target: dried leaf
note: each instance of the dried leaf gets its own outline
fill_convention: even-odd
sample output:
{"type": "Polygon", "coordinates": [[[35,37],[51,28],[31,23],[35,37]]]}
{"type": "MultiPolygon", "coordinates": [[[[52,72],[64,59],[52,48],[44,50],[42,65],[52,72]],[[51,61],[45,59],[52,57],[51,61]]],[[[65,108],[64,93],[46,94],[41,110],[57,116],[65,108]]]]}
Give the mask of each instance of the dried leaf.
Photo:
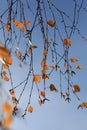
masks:
{"type": "Polygon", "coordinates": [[[81,66],[76,66],[76,69],[81,70],[82,70],[83,67],[81,66]]]}
{"type": "Polygon", "coordinates": [[[6,31],[9,32],[10,32],[11,28],[11,25],[9,23],[5,25],[6,31]]]}
{"type": "Polygon", "coordinates": [[[33,81],[36,82],[40,82],[41,81],[41,77],[38,75],[34,75],[33,77],[33,81]]]}
{"type": "Polygon", "coordinates": [[[12,117],[10,116],[8,116],[4,118],[2,122],[3,125],[6,130],[9,128],[12,123],[12,117]]]}
{"type": "Polygon", "coordinates": [[[74,85],[73,88],[73,92],[80,92],[80,88],[79,85],[74,85]]]}
{"type": "Polygon", "coordinates": [[[32,106],[29,106],[28,108],[28,112],[32,113],[34,111],[32,106]]]}
{"type": "Polygon", "coordinates": [[[14,95],[15,93],[16,92],[12,89],[8,91],[11,93],[9,94],[14,95]]]}
{"type": "Polygon", "coordinates": [[[40,95],[45,98],[45,96],[46,96],[44,91],[42,91],[41,90],[40,95]]]}
{"type": "Polygon", "coordinates": [[[17,54],[18,57],[21,57],[22,56],[22,52],[18,51],[17,54]]]}
{"type": "Polygon", "coordinates": [[[19,104],[18,103],[20,102],[15,98],[17,97],[12,96],[12,99],[13,103],[19,104]]]}
{"type": "Polygon", "coordinates": [[[44,50],[43,53],[44,56],[47,56],[48,52],[47,50],[44,50]]]}
{"type": "Polygon", "coordinates": [[[56,23],[55,21],[51,20],[50,19],[47,23],[50,27],[54,27],[56,23]]]}
{"type": "Polygon", "coordinates": [[[31,24],[30,20],[26,20],[26,25],[28,26],[32,25],[31,24]]]}
{"type": "Polygon", "coordinates": [[[87,102],[82,102],[81,104],[82,108],[87,108],[87,102]]]}
{"type": "Polygon", "coordinates": [[[4,80],[7,81],[11,80],[6,76],[4,76],[4,80]]]}
{"type": "Polygon", "coordinates": [[[2,64],[2,67],[5,69],[9,69],[9,68],[8,64],[2,64]]]}
{"type": "Polygon", "coordinates": [[[1,57],[5,58],[10,56],[10,51],[5,48],[1,46],[0,47],[0,57],[1,57]]]}
{"type": "Polygon", "coordinates": [[[5,63],[11,65],[12,63],[12,57],[6,57],[5,59],[5,63]]]}
{"type": "Polygon", "coordinates": [[[78,61],[78,59],[74,57],[70,59],[72,63],[73,62],[74,63],[78,61]]]}
{"type": "Polygon", "coordinates": [[[50,84],[50,87],[49,87],[51,91],[53,91],[58,92],[58,91],[54,85],[52,84],[50,84]]]}
{"type": "Polygon", "coordinates": [[[5,102],[2,106],[2,108],[3,112],[7,114],[7,115],[11,115],[13,110],[12,106],[9,102],[5,102]]]}
{"type": "Polygon", "coordinates": [[[63,41],[64,45],[68,47],[71,46],[71,40],[69,38],[65,38],[63,41]]]}

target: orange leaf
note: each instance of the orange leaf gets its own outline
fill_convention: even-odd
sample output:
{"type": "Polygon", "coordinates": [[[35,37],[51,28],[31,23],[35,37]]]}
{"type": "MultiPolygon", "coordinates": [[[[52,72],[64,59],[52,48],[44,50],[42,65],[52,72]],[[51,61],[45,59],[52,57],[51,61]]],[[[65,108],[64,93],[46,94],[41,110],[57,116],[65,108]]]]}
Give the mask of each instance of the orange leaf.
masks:
{"type": "Polygon", "coordinates": [[[26,25],[28,26],[32,25],[31,24],[30,20],[26,20],[26,25]]]}
{"type": "Polygon", "coordinates": [[[7,32],[8,32],[12,29],[11,28],[10,24],[6,24],[5,27],[7,32]]]}
{"type": "Polygon", "coordinates": [[[54,22],[56,21],[50,20],[46,23],[51,27],[54,27],[56,23],[54,22]]]}
{"type": "Polygon", "coordinates": [[[82,66],[76,66],[76,69],[81,70],[82,70],[82,66]]]}
{"type": "Polygon", "coordinates": [[[1,46],[0,47],[0,56],[4,58],[7,57],[11,56],[10,55],[10,51],[5,48],[1,46]]]}
{"type": "Polygon", "coordinates": [[[63,41],[64,45],[69,47],[70,45],[71,47],[71,40],[69,38],[65,38],[63,41]]]}
{"type": "Polygon", "coordinates": [[[41,81],[41,77],[38,75],[34,75],[33,80],[35,82],[40,82],[41,81]]]}
{"type": "Polygon", "coordinates": [[[8,116],[4,118],[2,122],[3,125],[5,129],[8,129],[12,123],[12,117],[10,116],[8,116]]]}
{"type": "Polygon", "coordinates": [[[11,115],[13,110],[12,106],[9,102],[5,102],[2,106],[2,108],[3,112],[7,114],[7,115],[11,115]]]}
{"type": "Polygon", "coordinates": [[[87,102],[82,102],[81,105],[83,108],[87,108],[87,102]]]}
{"type": "Polygon", "coordinates": [[[22,52],[18,51],[17,54],[18,57],[21,57],[22,56],[22,52]]]}
{"type": "Polygon", "coordinates": [[[6,75],[4,78],[5,81],[9,81],[9,79],[6,75]]]}
{"type": "Polygon", "coordinates": [[[32,113],[33,111],[33,107],[31,106],[28,107],[28,112],[32,113]]]}
{"type": "Polygon", "coordinates": [[[46,60],[44,59],[42,59],[41,66],[43,69],[46,64],[46,60]]]}
{"type": "Polygon", "coordinates": [[[80,88],[79,85],[74,85],[73,88],[73,92],[80,92],[80,88]]]}
{"type": "Polygon", "coordinates": [[[41,90],[40,95],[45,98],[45,93],[46,92],[42,91],[41,90]]]}
{"type": "Polygon", "coordinates": [[[75,63],[76,62],[79,60],[76,58],[71,58],[71,60],[70,58],[71,62],[75,63]]]}
{"type": "Polygon", "coordinates": [[[2,64],[2,67],[5,69],[9,69],[9,68],[8,64],[2,64]]]}
{"type": "Polygon", "coordinates": [[[12,89],[8,91],[11,93],[9,94],[14,95],[15,93],[16,92],[12,89]]]}
{"type": "Polygon", "coordinates": [[[44,56],[47,56],[48,52],[47,50],[44,50],[43,53],[44,56]]]}
{"type": "Polygon", "coordinates": [[[51,91],[53,91],[58,92],[58,91],[54,85],[52,84],[50,84],[50,87],[49,87],[51,91]]]}
{"type": "Polygon", "coordinates": [[[10,57],[6,57],[5,62],[7,63],[5,64],[10,64],[11,66],[12,62],[12,58],[10,57]]]}
{"type": "Polygon", "coordinates": [[[13,103],[19,104],[18,103],[20,102],[15,98],[17,97],[12,96],[12,99],[13,103]]]}

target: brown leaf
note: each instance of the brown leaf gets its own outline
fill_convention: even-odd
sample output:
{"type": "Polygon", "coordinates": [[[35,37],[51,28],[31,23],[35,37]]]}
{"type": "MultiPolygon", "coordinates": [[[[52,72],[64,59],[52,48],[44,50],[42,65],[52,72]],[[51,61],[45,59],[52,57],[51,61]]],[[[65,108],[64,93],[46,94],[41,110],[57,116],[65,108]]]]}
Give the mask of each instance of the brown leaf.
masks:
{"type": "Polygon", "coordinates": [[[52,84],[50,84],[50,87],[49,87],[51,91],[53,91],[58,92],[58,91],[54,85],[52,84]]]}

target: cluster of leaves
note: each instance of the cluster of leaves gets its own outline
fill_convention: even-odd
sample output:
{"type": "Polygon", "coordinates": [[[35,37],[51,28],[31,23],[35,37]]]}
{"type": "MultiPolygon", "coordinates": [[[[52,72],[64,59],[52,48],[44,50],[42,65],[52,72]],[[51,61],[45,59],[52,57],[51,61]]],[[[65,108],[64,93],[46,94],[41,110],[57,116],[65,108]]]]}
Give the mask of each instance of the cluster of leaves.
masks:
{"type": "MultiPolygon", "coordinates": [[[[18,110],[18,105],[19,105],[25,90],[29,88],[28,97],[28,101],[25,108],[24,112],[22,115],[23,118],[26,114],[28,112],[32,113],[34,110],[31,100],[34,89],[34,86],[36,86],[37,92],[38,101],[39,105],[40,105],[44,104],[46,100],[49,101],[46,94],[48,87],[50,91],[58,92],[64,100],[70,102],[71,100],[71,95],[69,94],[73,93],[79,101],[81,100],[80,99],[77,94],[80,90],[80,86],[76,84],[72,81],[72,77],[76,74],[75,70],[82,70],[80,69],[84,68],[76,63],[78,63],[78,59],[75,57],[70,58],[69,55],[69,51],[72,46],[72,36],[76,31],[84,40],[85,38],[81,33],[77,25],[78,25],[79,17],[81,9],[83,9],[83,0],[80,2],[78,4],[76,0],[72,0],[74,6],[73,10],[74,14],[73,18],[71,17],[65,12],[58,7],[56,6],[55,1],[53,2],[50,0],[34,0],[35,4],[34,10],[33,8],[31,2],[27,0],[25,1],[21,0],[7,0],[8,7],[7,8],[1,15],[0,13],[0,31],[3,37],[2,36],[0,47],[1,74],[1,78],[6,82],[10,82],[11,86],[9,90],[14,107],[12,108],[10,104],[8,103],[3,104],[3,111],[8,115],[9,113],[14,114],[16,114],[18,110]],[[19,63],[19,67],[23,70],[22,66],[25,64],[27,65],[27,72],[24,80],[23,80],[19,83],[16,86],[13,79],[14,68],[12,68],[18,59],[19,63]],[[55,83],[52,83],[51,80],[52,74],[56,79],[56,75],[59,75],[59,85],[56,87],[55,83]],[[36,34],[38,38],[37,30],[38,31],[40,39],[41,44],[36,43],[39,39],[34,40],[36,34]],[[62,33],[61,29],[58,24],[58,22],[63,28],[63,36],[62,33]],[[63,80],[67,84],[66,87],[62,85],[63,80]],[[41,88],[39,83],[43,83],[43,87],[41,88]],[[16,90],[18,89],[20,90],[17,94],[16,90]],[[40,56],[38,60],[38,51],[40,56]],[[73,64],[77,64],[75,67],[73,64]],[[24,12],[28,12],[27,14],[24,12]],[[29,15],[31,16],[33,17],[29,17],[29,15]],[[38,67],[38,72],[37,70],[38,67]],[[60,88],[57,87],[59,86],[60,88]]],[[[87,108],[87,102],[81,102],[79,107],[86,108],[87,108]]],[[[10,124],[11,120],[11,118],[9,118],[9,120],[5,122],[6,127],[10,124]]],[[[19,75],[21,79],[21,75],[19,74],[19,75]]]]}

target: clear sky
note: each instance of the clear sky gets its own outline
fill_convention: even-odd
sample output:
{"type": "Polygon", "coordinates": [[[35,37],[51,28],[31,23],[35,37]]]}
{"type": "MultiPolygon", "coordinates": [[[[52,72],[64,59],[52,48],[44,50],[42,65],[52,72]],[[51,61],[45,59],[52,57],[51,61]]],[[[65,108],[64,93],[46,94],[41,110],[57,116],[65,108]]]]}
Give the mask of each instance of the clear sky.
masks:
{"type": "MultiPolygon", "coordinates": [[[[47,98],[51,100],[49,101],[48,101],[44,104],[41,106],[37,103],[36,98],[37,98],[35,90],[32,98],[32,104],[34,107],[34,112],[26,115],[25,119],[23,119],[20,117],[22,110],[20,106],[20,108],[18,116],[13,119],[13,123],[11,127],[12,130],[57,130],[87,130],[87,110],[85,109],[81,109],[77,110],[79,103],[75,96],[73,94],[72,97],[71,102],[69,103],[65,101],[60,97],[59,93],[51,92],[48,90],[47,94],[47,98]]],[[[87,102],[87,77],[86,79],[87,71],[87,61],[86,57],[87,51],[87,42],[75,33],[72,37],[72,45],[69,52],[70,54],[70,58],[72,57],[76,57],[78,60],[78,65],[82,65],[83,67],[83,69],[79,71],[76,71],[76,75],[73,79],[75,84],[77,84],[80,86],[81,90],[82,91],[78,94],[81,99],[81,101],[83,101],[87,102]]],[[[73,1],[71,0],[65,0],[67,1],[61,0],[52,0],[56,5],[56,6],[62,10],[63,10],[72,17],[73,17],[73,12],[72,14],[73,6],[73,1]]],[[[82,13],[80,14],[80,18],[78,26],[80,29],[82,33],[86,38],[87,34],[86,26],[87,22],[87,12],[83,9],[82,8],[82,13]]],[[[15,86],[17,82],[22,80],[23,79],[27,72],[28,67],[25,65],[23,65],[23,68],[18,68],[17,73],[15,73],[16,71],[16,63],[15,63],[13,71],[13,77],[17,76],[14,79],[16,83],[15,82],[15,86]],[[21,69],[23,69],[23,74],[21,70],[21,69]],[[20,76],[21,74],[21,78],[20,76]]],[[[40,42],[42,42],[37,33],[37,30],[35,30],[35,37],[33,41],[37,46],[38,44],[39,49],[41,49],[41,45],[40,42]]],[[[38,71],[38,59],[41,59],[42,57],[41,58],[38,51],[37,53],[35,49],[35,55],[36,53],[39,58],[36,58],[35,61],[35,67],[37,73],[38,71]]],[[[22,109],[25,105],[27,100],[23,100],[27,98],[28,91],[26,89],[26,94],[24,94],[24,98],[22,100],[22,109]]],[[[4,2],[6,0],[0,1],[0,7],[1,9],[0,14],[2,14],[2,12],[5,7],[3,5],[4,2]]],[[[52,80],[52,82],[54,81],[59,90],[59,83],[58,85],[59,80],[59,78],[57,83],[57,81],[55,75],[52,80]]],[[[34,7],[34,1],[36,0],[30,0],[31,6],[33,9],[34,7]]],[[[86,6],[87,6],[86,0],[84,0],[85,5],[84,3],[83,7],[87,8],[86,6]]],[[[6,84],[4,83],[3,83],[6,88],[8,84],[9,86],[9,83],[6,84]]],[[[30,21],[32,21],[32,16],[29,16],[30,21]]],[[[26,11],[26,16],[28,19],[28,14],[26,11]]],[[[62,27],[60,27],[62,31],[63,34],[63,32],[62,27]]],[[[50,15],[48,13],[49,17],[50,19],[50,15]]],[[[81,2],[81,0],[76,0],[79,1],[81,2]]],[[[8,89],[9,88],[5,89],[8,90],[8,89]]]]}

